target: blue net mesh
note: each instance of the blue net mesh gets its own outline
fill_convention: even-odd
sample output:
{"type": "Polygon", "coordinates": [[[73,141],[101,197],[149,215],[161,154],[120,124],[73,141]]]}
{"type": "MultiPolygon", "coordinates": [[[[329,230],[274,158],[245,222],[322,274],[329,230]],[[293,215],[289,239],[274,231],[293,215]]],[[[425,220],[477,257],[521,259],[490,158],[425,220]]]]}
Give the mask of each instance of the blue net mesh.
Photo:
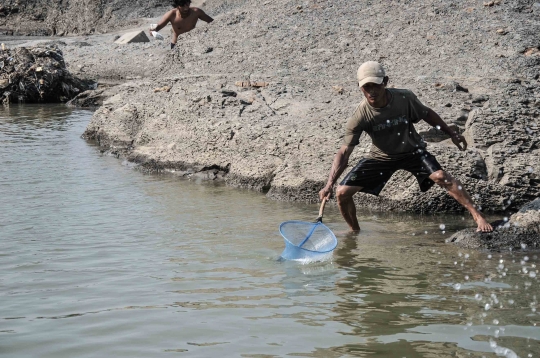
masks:
{"type": "Polygon", "coordinates": [[[316,253],[325,253],[333,250],[337,244],[337,239],[330,229],[321,223],[314,223],[299,221],[288,221],[280,224],[280,233],[289,244],[302,250],[312,251],[316,253]],[[308,237],[309,237],[301,247],[297,247],[308,237]]]}

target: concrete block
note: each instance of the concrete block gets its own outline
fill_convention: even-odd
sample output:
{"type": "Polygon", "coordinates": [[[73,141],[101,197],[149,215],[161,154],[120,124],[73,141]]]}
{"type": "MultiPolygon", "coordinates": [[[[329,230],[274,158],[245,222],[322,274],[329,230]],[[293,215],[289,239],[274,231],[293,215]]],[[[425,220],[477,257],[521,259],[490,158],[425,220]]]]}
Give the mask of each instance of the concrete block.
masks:
{"type": "Polygon", "coordinates": [[[149,38],[148,37],[144,31],[136,31],[134,32],[126,33],[116,40],[115,43],[120,44],[135,43],[146,42],[150,42],[149,38]]]}

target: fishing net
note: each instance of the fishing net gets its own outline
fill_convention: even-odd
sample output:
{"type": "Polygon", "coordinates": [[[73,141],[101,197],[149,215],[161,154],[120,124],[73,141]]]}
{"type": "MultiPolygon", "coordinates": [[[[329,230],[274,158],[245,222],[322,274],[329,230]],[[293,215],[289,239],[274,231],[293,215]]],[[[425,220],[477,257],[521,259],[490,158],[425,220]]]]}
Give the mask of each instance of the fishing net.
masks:
{"type": "Polygon", "coordinates": [[[285,240],[285,249],[281,255],[284,258],[288,259],[305,258],[309,256],[314,257],[321,254],[325,254],[333,250],[337,244],[337,239],[333,232],[321,222],[312,223],[303,221],[286,221],[279,226],[279,231],[285,240]]]}

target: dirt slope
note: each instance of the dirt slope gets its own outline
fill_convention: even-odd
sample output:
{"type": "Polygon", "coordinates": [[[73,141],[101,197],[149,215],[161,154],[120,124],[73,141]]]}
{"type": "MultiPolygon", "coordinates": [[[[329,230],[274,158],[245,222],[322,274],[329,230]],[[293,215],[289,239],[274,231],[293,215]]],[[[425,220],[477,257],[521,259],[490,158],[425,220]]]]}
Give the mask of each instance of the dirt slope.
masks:
{"type": "MultiPolygon", "coordinates": [[[[425,124],[418,127],[445,168],[460,178],[485,210],[503,211],[527,202],[539,195],[538,160],[539,70],[538,10],[533,1],[507,1],[485,7],[482,1],[395,1],[382,3],[366,1],[295,1],[279,0],[262,2],[240,1],[213,7],[215,22],[185,35],[178,50],[165,56],[161,71],[146,79],[127,84],[125,90],[112,97],[95,115],[86,132],[86,137],[99,139],[102,146],[126,152],[131,158],[157,169],[174,169],[184,174],[210,170],[224,174],[228,184],[266,191],[270,197],[287,200],[316,200],[316,192],[324,183],[335,150],[339,147],[344,123],[361,98],[355,80],[356,67],[365,60],[379,60],[386,66],[393,86],[413,89],[421,100],[466,134],[471,148],[462,153],[425,124]],[[237,81],[260,81],[269,83],[268,87],[238,87],[237,81]],[[165,86],[171,87],[169,91],[154,91],[165,86]]],[[[422,195],[410,175],[395,176],[379,198],[359,195],[358,201],[366,207],[429,212],[461,209],[439,188],[422,195]]],[[[356,152],[355,160],[368,150],[369,142],[366,138],[356,152]]]]}
{"type": "MultiPolygon", "coordinates": [[[[85,133],[86,137],[98,140],[104,149],[123,154],[153,170],[174,170],[177,174],[225,180],[228,184],[264,191],[270,197],[282,200],[316,201],[316,192],[324,185],[333,155],[339,146],[345,122],[361,99],[355,78],[356,69],[363,61],[376,60],[385,64],[392,86],[413,90],[424,103],[432,108],[468,138],[470,146],[466,152],[460,152],[440,133],[423,123],[417,127],[443,166],[462,181],[484,210],[497,212],[517,209],[540,194],[539,162],[540,66],[540,5],[533,1],[480,1],[476,0],[442,1],[330,1],[316,0],[234,1],[210,0],[203,7],[216,21],[209,25],[201,23],[195,30],[182,36],[176,51],[167,51],[167,41],[128,46],[114,45],[114,32],[77,39],[67,38],[59,40],[70,69],[76,74],[98,79],[129,80],[123,84],[96,94],[99,99],[108,98],[94,116],[85,133]],[[242,86],[250,82],[269,83],[264,87],[242,86]]],[[[404,172],[394,176],[379,198],[361,194],[357,198],[358,203],[367,208],[424,212],[462,210],[440,188],[421,195],[413,178],[404,172]]],[[[352,158],[352,163],[369,150],[369,140],[365,137],[352,158]]],[[[151,16],[159,16],[163,11],[150,12],[150,1],[141,7],[151,16]]],[[[112,13],[128,12],[118,0],[119,8],[112,13]]],[[[143,28],[153,19],[141,19],[139,26],[143,28]]]]}

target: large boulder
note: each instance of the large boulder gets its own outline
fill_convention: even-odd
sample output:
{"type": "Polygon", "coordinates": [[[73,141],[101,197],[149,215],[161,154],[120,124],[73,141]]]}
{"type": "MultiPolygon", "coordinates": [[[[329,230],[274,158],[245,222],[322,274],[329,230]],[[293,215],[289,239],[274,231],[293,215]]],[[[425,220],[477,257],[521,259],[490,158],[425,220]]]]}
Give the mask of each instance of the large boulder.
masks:
{"type": "Polygon", "coordinates": [[[502,250],[525,249],[529,248],[536,249],[540,248],[540,197],[522,207],[519,211],[511,216],[494,224],[495,230],[490,233],[480,233],[476,232],[472,229],[463,230],[450,237],[447,242],[468,248],[480,248],[492,250],[502,250]]]}

